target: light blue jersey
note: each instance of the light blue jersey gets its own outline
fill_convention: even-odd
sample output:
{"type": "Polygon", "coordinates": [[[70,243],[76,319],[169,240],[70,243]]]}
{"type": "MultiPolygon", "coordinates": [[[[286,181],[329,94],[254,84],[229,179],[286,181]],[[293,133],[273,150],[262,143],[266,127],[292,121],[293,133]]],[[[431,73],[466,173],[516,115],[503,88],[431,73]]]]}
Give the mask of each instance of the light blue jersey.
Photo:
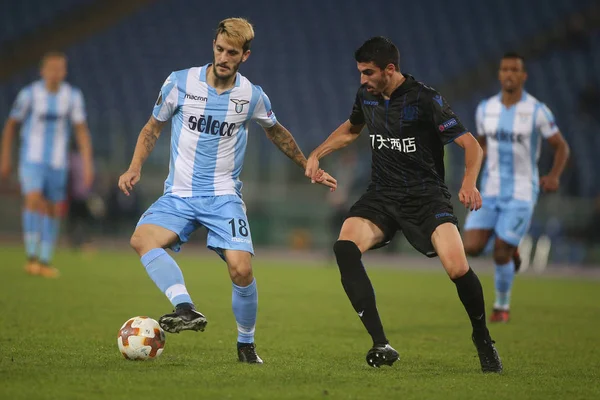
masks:
{"type": "Polygon", "coordinates": [[[497,95],[483,101],[479,104],[476,113],[477,134],[486,138],[486,145],[487,151],[481,186],[483,197],[498,198],[503,201],[513,200],[530,203],[536,203],[539,191],[539,181],[538,162],[541,146],[541,139],[550,137],[559,132],[553,115],[546,105],[524,91],[521,100],[514,105],[508,108],[501,103],[501,95],[497,95]]]}
{"type": "Polygon", "coordinates": [[[57,92],[49,92],[43,81],[37,81],[21,89],[10,113],[10,117],[22,123],[21,134],[20,165],[36,165],[57,170],[65,170],[68,166],[68,146],[73,124],[78,124],[86,121],[86,117],[83,96],[80,90],[67,83],[62,83],[57,92]]]}
{"type": "Polygon", "coordinates": [[[477,134],[486,138],[487,153],[482,177],[481,188],[483,202],[481,210],[469,213],[464,230],[482,229],[491,230],[506,243],[517,246],[528,230],[539,193],[539,173],[537,165],[540,153],[542,138],[549,138],[559,132],[552,113],[545,105],[524,91],[520,102],[508,108],[502,104],[500,94],[482,101],[479,105],[476,112],[477,134]]]}
{"type": "Polygon", "coordinates": [[[224,258],[223,250],[241,250],[254,254],[249,223],[246,214],[246,208],[241,196],[242,183],[239,179],[246,148],[249,122],[253,120],[265,128],[274,126],[277,122],[268,97],[259,86],[254,85],[237,72],[234,87],[220,94],[211,86],[207,84],[206,75],[208,65],[173,72],[164,83],[153,111],[153,117],[160,121],[172,119],[170,164],[163,195],[145,212],[138,224],[154,224],[170,230],[178,235],[178,241],[170,247],[176,251],[187,241],[191,233],[203,225],[208,229],[207,246],[224,258]]]}
{"type": "MultiPolygon", "coordinates": [[[[241,195],[241,183],[239,179],[246,149],[249,121],[254,120],[265,128],[273,127],[277,121],[271,110],[269,99],[258,86],[253,85],[237,72],[233,87],[219,94],[207,81],[208,65],[174,72],[164,82],[153,111],[153,118],[160,121],[172,120],[170,164],[163,195],[149,207],[139,220],[138,227],[145,225],[159,226],[176,234],[176,238],[169,246],[177,252],[194,231],[203,226],[208,230],[207,247],[213,250],[230,265],[242,252],[254,255],[250,227],[241,195]]],[[[186,288],[183,274],[176,262],[163,248],[154,248],[141,255],[141,261],[150,277],[176,308],[178,314],[162,316],[159,322],[166,331],[176,333],[182,330],[203,330],[207,320],[198,312],[192,320],[182,321],[180,311],[193,306],[193,301],[186,288]]],[[[237,349],[253,345],[258,303],[258,293],[255,279],[241,287],[232,275],[232,307],[238,328],[237,349]]],[[[218,25],[220,29],[231,21],[227,20],[218,25]]],[[[244,20],[240,19],[236,22],[243,24],[244,20]]]]}
{"type": "Polygon", "coordinates": [[[206,81],[206,73],[208,65],[173,72],[164,83],[153,111],[153,116],[161,122],[172,118],[170,167],[164,190],[164,194],[173,194],[180,197],[229,195],[234,194],[240,195],[242,184],[239,178],[243,163],[246,148],[249,122],[253,120],[266,128],[273,126],[277,122],[268,97],[259,86],[255,86],[248,79],[237,73],[235,87],[219,95],[206,81]]]}

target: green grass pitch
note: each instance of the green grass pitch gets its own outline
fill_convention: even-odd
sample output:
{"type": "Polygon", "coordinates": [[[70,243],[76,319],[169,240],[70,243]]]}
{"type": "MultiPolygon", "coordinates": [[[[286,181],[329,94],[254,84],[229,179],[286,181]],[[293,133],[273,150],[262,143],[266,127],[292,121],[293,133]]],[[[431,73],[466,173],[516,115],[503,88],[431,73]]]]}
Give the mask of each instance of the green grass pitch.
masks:
{"type": "MultiPolygon", "coordinates": [[[[25,275],[21,248],[0,248],[0,399],[415,399],[600,399],[600,281],[518,276],[513,297],[513,319],[509,324],[490,327],[506,369],[503,375],[482,375],[470,337],[470,327],[453,285],[441,270],[406,270],[374,267],[369,269],[386,332],[393,346],[401,353],[401,360],[391,368],[371,369],[364,358],[371,342],[340,286],[338,270],[332,265],[303,265],[302,259],[262,260],[258,255],[253,262],[259,290],[259,318],[257,328],[257,350],[266,363],[261,366],[239,365],[235,350],[236,330],[231,308],[231,286],[224,264],[216,257],[178,256],[191,296],[209,320],[206,332],[168,335],[164,352],[159,359],[147,362],[126,361],[118,351],[116,341],[118,329],[129,317],[146,314],[156,319],[172,309],[168,301],[154,286],[133,252],[105,252],[89,257],[61,250],[55,260],[64,275],[55,281],[25,275]]],[[[481,273],[488,307],[493,298],[493,277],[481,273]]]]}

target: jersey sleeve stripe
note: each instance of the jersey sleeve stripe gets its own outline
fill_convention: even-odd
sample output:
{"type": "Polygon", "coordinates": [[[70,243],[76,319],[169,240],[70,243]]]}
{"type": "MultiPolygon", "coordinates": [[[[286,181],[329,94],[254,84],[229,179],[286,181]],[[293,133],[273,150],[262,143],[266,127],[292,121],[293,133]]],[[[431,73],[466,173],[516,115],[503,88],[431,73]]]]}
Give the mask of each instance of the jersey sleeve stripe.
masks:
{"type": "Polygon", "coordinates": [[[469,133],[468,129],[467,131],[462,132],[451,138],[444,143],[447,144],[454,142],[457,138],[458,138],[468,133],[469,133]]]}

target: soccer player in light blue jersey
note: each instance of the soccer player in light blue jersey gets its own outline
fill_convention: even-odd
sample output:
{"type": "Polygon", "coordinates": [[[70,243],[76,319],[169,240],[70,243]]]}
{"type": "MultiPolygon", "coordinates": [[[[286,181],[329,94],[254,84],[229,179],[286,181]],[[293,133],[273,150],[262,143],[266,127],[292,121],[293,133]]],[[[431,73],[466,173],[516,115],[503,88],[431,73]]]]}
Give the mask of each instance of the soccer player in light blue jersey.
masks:
{"type": "Polygon", "coordinates": [[[11,155],[14,138],[20,126],[19,179],[24,200],[23,213],[23,234],[27,258],[26,271],[31,274],[47,277],[58,277],[58,270],[51,263],[59,232],[62,203],[66,198],[69,142],[73,131],[84,161],[84,184],[90,188],[94,177],[91,142],[87,125],[83,96],[80,90],[64,81],[67,71],[67,60],[64,54],[57,52],[52,52],[45,55],[41,63],[41,80],[32,83],[21,90],[13,106],[4,128],[2,142],[2,155],[0,165],[0,177],[5,180],[10,176],[12,165],[11,155]]]}
{"type": "MultiPolygon", "coordinates": [[[[159,323],[166,332],[177,333],[183,330],[203,331],[207,323],[205,316],[197,311],[186,288],[181,270],[165,249],[170,248],[176,252],[187,241],[191,233],[203,225],[208,231],[207,246],[221,256],[227,264],[232,283],[232,306],[238,329],[237,348],[239,361],[250,363],[263,363],[256,352],[254,341],[258,299],[256,285],[251,266],[253,251],[250,227],[241,195],[242,183],[239,178],[244,159],[249,123],[254,120],[263,128],[271,141],[301,168],[306,168],[306,159],[290,133],[277,121],[268,97],[259,86],[254,85],[237,71],[250,55],[250,44],[254,36],[253,28],[245,19],[231,18],[221,22],[218,26],[213,44],[214,59],[211,64],[173,72],[166,80],[157,99],[152,115],[140,134],[129,169],[119,178],[119,187],[127,195],[140,179],[142,166],[168,120],[172,120],[170,167],[163,194],[142,216],[131,238],[131,245],[139,255],[150,277],[175,307],[175,311],[160,318],[159,323]]],[[[335,190],[337,181],[321,170],[315,181],[335,190]]]]}
{"type": "Polygon", "coordinates": [[[510,305],[511,291],[515,273],[519,267],[518,245],[528,230],[539,194],[539,188],[546,192],[558,191],[560,178],[569,157],[569,148],[556,124],[554,116],[548,107],[523,89],[527,76],[523,57],[515,53],[507,53],[500,62],[499,77],[502,88],[500,93],[482,101],[475,112],[478,138],[487,154],[481,184],[483,205],[481,209],[468,215],[465,227],[464,245],[467,253],[474,256],[481,254],[486,247],[493,247],[495,270],[496,297],[493,312],[490,318],[491,322],[508,322],[510,315],[510,305]],[[553,167],[547,175],[539,177],[538,164],[542,138],[547,140],[555,151],[553,167]]]}

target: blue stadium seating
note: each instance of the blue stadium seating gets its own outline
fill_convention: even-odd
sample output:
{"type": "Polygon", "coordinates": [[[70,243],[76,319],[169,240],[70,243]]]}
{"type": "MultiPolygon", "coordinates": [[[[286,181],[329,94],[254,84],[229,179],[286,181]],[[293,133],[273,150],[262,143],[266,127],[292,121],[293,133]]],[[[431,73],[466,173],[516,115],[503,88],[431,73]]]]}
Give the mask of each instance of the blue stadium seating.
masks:
{"type": "Polygon", "coordinates": [[[26,0],[22,1],[16,0],[0,0],[0,48],[8,42],[26,34],[30,33],[34,30],[48,24],[58,16],[75,8],[90,3],[95,0],[26,0]]]}
{"type": "MultiPolygon", "coordinates": [[[[348,116],[359,79],[352,53],[365,39],[375,35],[389,36],[400,48],[402,69],[435,86],[460,76],[483,60],[497,57],[559,21],[572,12],[588,6],[592,0],[555,0],[551,5],[545,0],[515,0],[456,0],[452,1],[434,0],[385,2],[385,6],[357,0],[346,0],[342,2],[306,0],[300,2],[231,0],[211,6],[194,0],[172,0],[155,3],[123,20],[114,26],[69,48],[70,68],[69,80],[84,91],[89,112],[89,120],[98,151],[105,154],[120,142],[132,148],[140,128],[148,117],[162,82],[171,71],[205,63],[211,60],[211,42],[214,28],[220,19],[230,16],[245,16],[255,23],[256,37],[251,58],[242,68],[242,73],[265,89],[281,122],[294,132],[301,146],[309,151],[348,116]]],[[[529,90],[552,107],[568,136],[573,130],[574,85],[583,85],[593,72],[582,72],[588,57],[580,52],[556,53],[531,62],[529,90]]],[[[33,67],[0,87],[0,116],[5,116],[11,101],[21,86],[35,77],[36,71],[33,67]]],[[[470,127],[476,102],[497,89],[492,86],[453,106],[470,127]]],[[[599,63],[597,54],[592,70],[598,75],[599,63]]],[[[61,0],[61,4],[72,3],[76,0],[61,0]]],[[[593,45],[599,48],[597,34],[593,45]]]]}

